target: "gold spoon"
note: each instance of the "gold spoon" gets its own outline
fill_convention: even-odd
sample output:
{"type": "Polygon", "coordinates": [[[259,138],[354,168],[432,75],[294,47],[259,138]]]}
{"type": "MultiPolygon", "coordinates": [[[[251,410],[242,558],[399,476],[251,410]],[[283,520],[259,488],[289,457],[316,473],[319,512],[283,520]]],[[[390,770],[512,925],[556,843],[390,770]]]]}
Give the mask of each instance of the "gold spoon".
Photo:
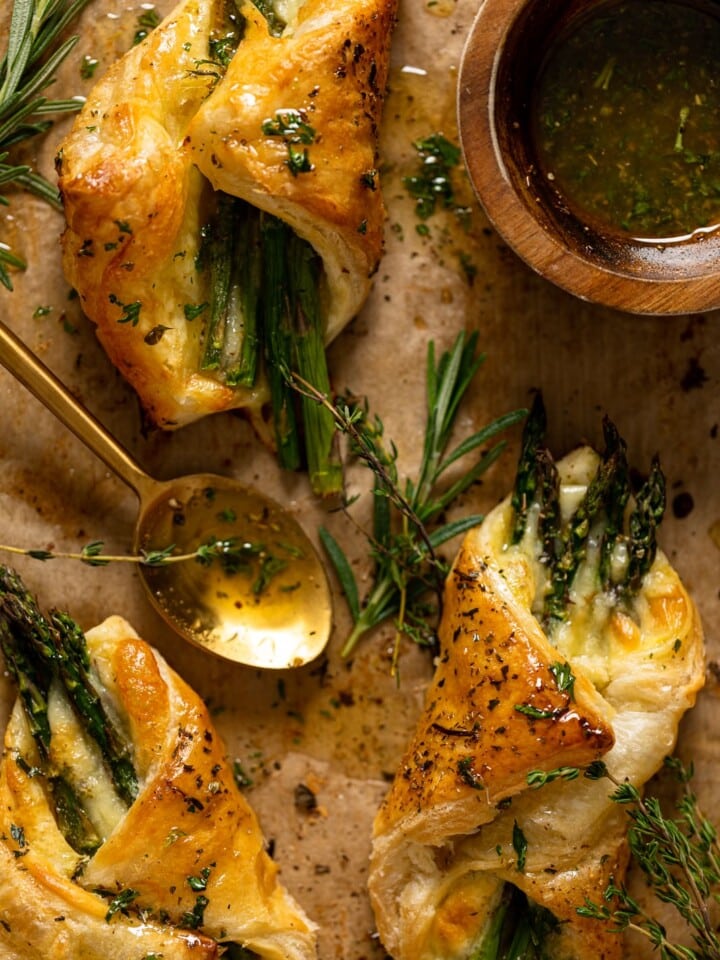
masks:
{"type": "Polygon", "coordinates": [[[330,634],[332,612],[329,585],[320,559],[301,527],[289,513],[272,500],[230,478],[201,473],[164,482],[151,478],[15,335],[0,320],[0,363],[136,493],[140,503],[133,550],[146,554],[174,545],[173,554],[191,554],[212,540],[240,545],[239,569],[228,569],[228,556],[202,564],[193,559],[155,565],[139,564],[140,573],[153,605],[176,632],[198,646],[231,661],[264,668],[297,667],[313,659],[324,649],[330,634]]]}

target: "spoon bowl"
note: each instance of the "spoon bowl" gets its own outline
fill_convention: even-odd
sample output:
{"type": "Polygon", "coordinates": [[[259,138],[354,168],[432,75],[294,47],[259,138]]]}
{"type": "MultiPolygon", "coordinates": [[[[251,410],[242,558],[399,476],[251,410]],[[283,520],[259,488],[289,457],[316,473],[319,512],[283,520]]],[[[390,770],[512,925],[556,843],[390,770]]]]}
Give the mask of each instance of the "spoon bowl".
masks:
{"type": "Polygon", "coordinates": [[[167,562],[140,568],[150,599],[169,624],[179,633],[205,649],[226,658],[259,667],[294,667],[312,660],[325,645],[331,626],[330,594],[322,565],[301,527],[287,511],[254,489],[240,487],[234,479],[203,473],[156,485],[154,499],[144,505],[136,531],[136,549],[147,557],[173,543],[175,557],[194,553],[199,545],[208,545],[215,555],[207,561],[167,562]]]}
{"type": "Polygon", "coordinates": [[[227,660],[256,667],[280,669],[301,666],[318,656],[328,642],[332,621],[331,595],[325,571],[315,548],[295,518],[274,500],[227,477],[204,473],[161,482],[149,476],[13,333],[0,320],[0,363],[136,493],[139,503],[133,550],[146,559],[138,564],[140,575],[153,606],[177,633],[194,644],[227,660]]]}

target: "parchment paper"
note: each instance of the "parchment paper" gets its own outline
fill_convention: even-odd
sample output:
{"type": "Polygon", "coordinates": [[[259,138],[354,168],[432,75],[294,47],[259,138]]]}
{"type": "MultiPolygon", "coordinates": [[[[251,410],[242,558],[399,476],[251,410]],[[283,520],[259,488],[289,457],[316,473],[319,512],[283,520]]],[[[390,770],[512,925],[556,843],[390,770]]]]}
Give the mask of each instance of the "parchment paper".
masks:
{"type": "MultiPolygon", "coordinates": [[[[696,788],[708,813],[720,819],[718,616],[720,609],[720,315],[642,319],[580,302],[532,273],[495,235],[464,185],[472,209],[470,233],[458,228],[453,213],[441,211],[428,222],[430,236],[422,237],[401,177],[415,172],[414,140],[437,131],[456,141],[455,84],[463,42],[477,8],[477,0],[402,0],[382,136],[383,184],[388,208],[387,249],[368,306],[328,351],[334,385],[366,396],[399,448],[400,471],[412,471],[419,460],[424,421],[424,364],[428,340],[444,350],[461,329],[478,330],[487,359],[459,421],[463,433],[527,402],[532,388],[542,387],[548,412],[550,442],[557,458],[583,439],[600,444],[602,414],[609,414],[628,443],[630,461],[642,472],[659,451],[668,482],[669,505],[660,540],[699,605],[708,638],[708,684],[682,730],[680,753],[696,762],[696,788]],[[460,252],[478,269],[472,284],[460,266],[460,252]]],[[[402,645],[399,684],[389,675],[393,625],[378,630],[348,661],[338,655],[350,622],[341,597],[335,601],[335,632],[325,656],[295,673],[266,673],[218,661],[174,637],[147,604],[134,567],[121,564],[96,569],[71,561],[41,562],[0,553],[0,561],[13,564],[45,607],[61,606],[86,629],[113,612],[124,615],[208,701],[231,755],[254,781],[249,792],[288,885],[320,925],[320,960],[383,958],[364,889],[372,817],[418,713],[431,668],[427,653],[402,645]],[[318,807],[309,811],[298,801],[300,783],[315,792],[318,807]]],[[[63,218],[35,199],[15,194],[0,224],[0,236],[28,260],[27,272],[14,275],[15,292],[0,290],[0,306],[5,319],[152,474],[160,478],[203,469],[232,474],[269,490],[291,507],[314,538],[320,522],[328,526],[353,559],[362,584],[368,583],[369,565],[364,537],[342,514],[314,501],[303,476],[282,475],[243,417],[222,414],[170,435],[146,430],[136,397],[108,362],[61,274],[58,242],[63,218]]],[[[0,369],[0,543],[29,548],[76,550],[91,540],[103,540],[108,552],[129,552],[136,509],[135,496],[6,373],[0,369]]],[[[99,59],[95,80],[116,56],[129,48],[144,4],[93,0],[76,27],[81,37],[52,95],[78,95],[90,89],[79,73],[83,55],[99,59]]],[[[463,510],[486,511],[508,490],[514,475],[518,433],[512,433],[507,453],[462,505],[463,510]]],[[[63,121],[38,143],[38,161],[49,176],[63,121]]],[[[357,523],[368,525],[370,498],[363,496],[352,509],[357,523]]],[[[3,718],[12,694],[8,682],[0,677],[3,718]]],[[[362,494],[366,478],[355,470],[350,480],[362,494]]],[[[172,6],[164,0],[155,7],[162,16],[172,6]]]]}

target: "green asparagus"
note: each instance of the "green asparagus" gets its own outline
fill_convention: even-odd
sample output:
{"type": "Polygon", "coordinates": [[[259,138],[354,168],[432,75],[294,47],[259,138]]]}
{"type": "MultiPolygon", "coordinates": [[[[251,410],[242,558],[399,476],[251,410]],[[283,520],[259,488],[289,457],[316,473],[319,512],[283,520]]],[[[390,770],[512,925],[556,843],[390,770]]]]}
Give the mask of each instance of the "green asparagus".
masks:
{"type": "Polygon", "coordinates": [[[628,507],[632,493],[625,444],[613,423],[606,417],[603,424],[605,447],[596,472],[589,484],[582,500],[568,520],[561,525],[559,476],[551,455],[544,444],[546,417],[542,397],[538,392],[526,422],[512,498],[513,518],[511,543],[520,543],[525,535],[531,508],[537,508],[537,534],[542,544],[541,560],[547,570],[547,584],[541,618],[548,627],[567,618],[572,585],[581,566],[587,558],[590,540],[597,533],[600,538],[597,565],[597,588],[614,594],[627,604],[639,590],[656,554],[656,533],[665,509],[665,483],[657,457],[653,461],[648,479],[634,494],[634,506],[628,507]],[[616,564],[617,548],[622,545],[628,560],[616,564]]]}
{"type": "Polygon", "coordinates": [[[68,770],[57,769],[52,750],[52,732],[48,712],[48,701],[51,685],[58,684],[72,706],[89,738],[97,742],[118,796],[129,806],[137,795],[138,784],[131,758],[131,750],[105,710],[94,686],[84,635],[67,614],[53,612],[45,618],[17,575],[8,568],[0,567],[0,644],[9,673],[16,683],[30,732],[35,742],[46,781],[48,793],[59,827],[72,847],[79,853],[91,854],[101,841],[87,814],[68,770]]]}

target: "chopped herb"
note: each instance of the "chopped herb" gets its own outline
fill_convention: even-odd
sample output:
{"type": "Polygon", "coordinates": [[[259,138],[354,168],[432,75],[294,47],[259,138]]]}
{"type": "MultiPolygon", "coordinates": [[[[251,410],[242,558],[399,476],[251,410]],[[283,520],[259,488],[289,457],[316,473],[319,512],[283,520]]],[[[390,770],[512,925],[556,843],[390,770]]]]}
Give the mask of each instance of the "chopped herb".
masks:
{"type": "Polygon", "coordinates": [[[117,322],[122,324],[129,323],[133,326],[138,325],[140,310],[142,305],[140,301],[136,301],[128,304],[122,303],[115,294],[109,294],[109,302],[120,307],[123,312],[121,316],[118,318],[117,322]]]}
{"type": "Polygon", "coordinates": [[[474,761],[474,757],[466,757],[460,759],[457,764],[458,774],[463,782],[474,789],[484,789],[485,785],[480,776],[473,770],[474,761]]]}
{"type": "MultiPolygon", "coordinates": [[[[131,888],[126,888],[116,895],[112,896],[105,917],[106,922],[110,922],[117,913],[128,914],[128,909],[132,903],[136,900],[139,895],[138,891],[131,888]]],[[[103,896],[107,896],[109,892],[99,889],[96,892],[103,896]]]]}
{"type": "Polygon", "coordinates": [[[160,23],[160,17],[156,9],[153,7],[143,11],[137,18],[137,29],[133,39],[133,45],[137,45],[149,35],[160,23]]]}
{"type": "Polygon", "coordinates": [[[97,59],[86,54],[81,62],[80,69],[80,74],[82,79],[87,80],[91,79],[94,75],[99,63],[97,59]]]}
{"type": "Polygon", "coordinates": [[[26,842],[24,830],[23,828],[16,825],[12,823],[10,829],[11,837],[21,851],[26,847],[26,842]]]}
{"type": "Polygon", "coordinates": [[[187,877],[187,883],[193,891],[198,892],[206,890],[211,871],[211,867],[206,867],[201,870],[199,875],[187,877]]]}
{"type": "Polygon", "coordinates": [[[209,903],[209,899],[201,893],[196,899],[195,904],[192,910],[183,914],[181,921],[182,925],[191,929],[198,929],[203,923],[205,910],[209,903]]]}
{"type": "Polygon", "coordinates": [[[288,153],[288,158],[285,162],[293,176],[306,172],[310,172],[313,168],[307,147],[298,150],[296,144],[310,145],[314,142],[316,134],[314,128],[306,122],[304,112],[292,109],[276,111],[274,118],[264,120],[261,127],[262,131],[265,136],[282,138],[287,147],[288,153]]]}
{"type": "Polygon", "coordinates": [[[533,719],[555,719],[560,715],[562,711],[557,709],[541,709],[529,704],[524,703],[522,704],[517,704],[513,707],[516,711],[533,719]]]}
{"type": "Polygon", "coordinates": [[[377,188],[377,181],[379,174],[378,170],[374,168],[365,172],[361,176],[361,184],[374,192],[377,188]]]}
{"type": "Polygon", "coordinates": [[[461,149],[439,132],[413,142],[421,163],[419,174],[403,177],[403,183],[409,193],[415,200],[416,215],[422,220],[428,220],[436,211],[439,202],[446,209],[453,208],[455,201],[455,193],[452,181],[452,170],[459,165],[461,157],[461,149]]]}
{"type": "Polygon", "coordinates": [[[567,692],[572,701],[574,698],[574,688],[575,678],[570,665],[567,661],[563,663],[558,662],[551,664],[549,668],[556,681],[558,690],[562,692],[567,692]]]}
{"type": "Polygon", "coordinates": [[[52,312],[52,306],[38,306],[33,313],[33,319],[40,318],[46,316],[52,312]]]}
{"type": "Polygon", "coordinates": [[[253,780],[245,771],[240,761],[236,760],[233,763],[233,776],[235,783],[240,790],[247,789],[253,785],[253,780]]]}
{"type": "Polygon", "coordinates": [[[512,838],[512,842],[513,848],[517,856],[517,868],[519,872],[524,872],[525,868],[528,846],[527,839],[516,820],[513,825],[512,838]]]}
{"type": "Polygon", "coordinates": [[[183,309],[185,318],[190,322],[200,316],[208,307],[208,302],[204,302],[196,305],[190,304],[185,304],[183,309]]]}

